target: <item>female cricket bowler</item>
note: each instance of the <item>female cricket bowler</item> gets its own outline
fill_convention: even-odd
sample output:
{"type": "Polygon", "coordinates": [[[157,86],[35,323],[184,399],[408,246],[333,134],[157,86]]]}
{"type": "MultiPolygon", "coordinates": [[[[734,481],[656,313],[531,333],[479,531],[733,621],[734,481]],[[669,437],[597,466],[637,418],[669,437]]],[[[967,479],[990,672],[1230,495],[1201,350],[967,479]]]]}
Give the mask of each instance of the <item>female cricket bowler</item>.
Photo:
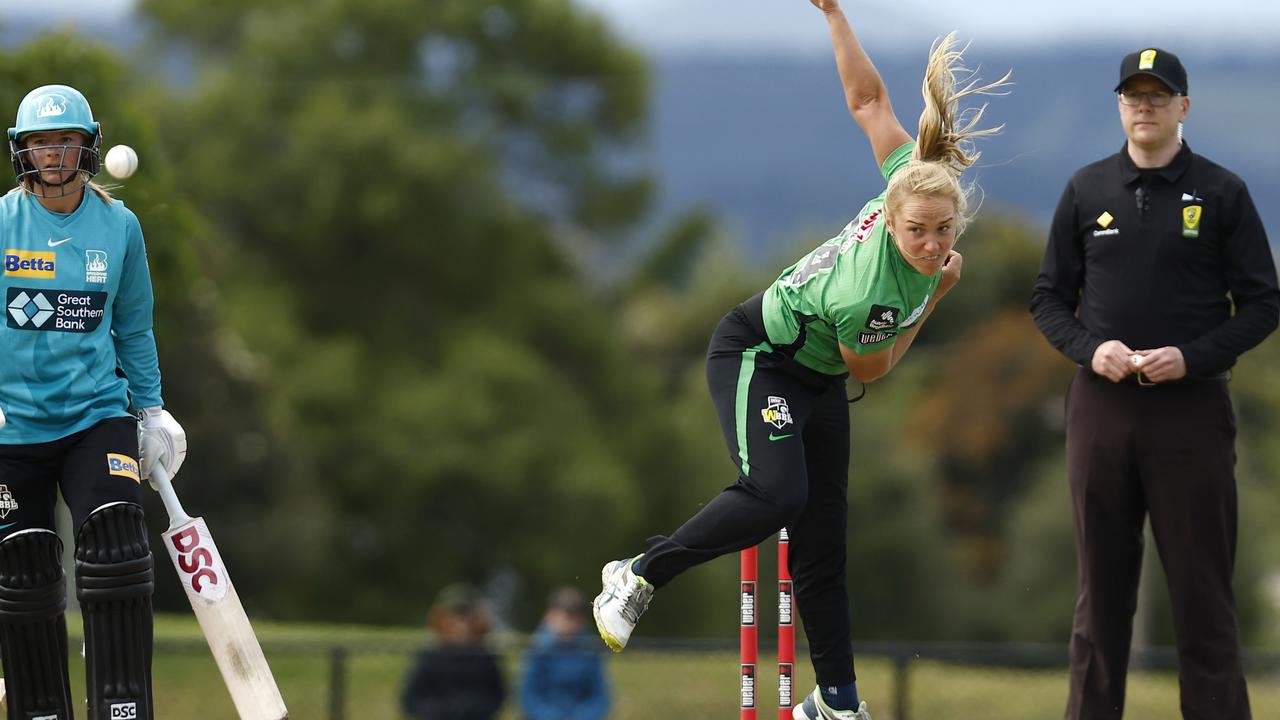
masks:
{"type": "Polygon", "coordinates": [[[75,531],[75,581],[84,624],[89,719],[153,718],[151,683],[153,563],[141,505],[141,482],[158,462],[174,474],[186,455],[185,431],[162,406],[160,376],[152,325],[152,289],[140,223],[132,212],[91,180],[100,168],[101,129],[82,93],[65,85],[49,85],[34,89],[22,100],[8,138],[17,187],[0,198],[0,246],[4,252],[3,293],[6,313],[0,331],[0,400],[7,421],[0,429],[0,651],[8,692],[8,718],[71,718],[62,544],[54,531],[54,505],[59,490],[70,511],[75,531]]]}
{"type": "Polygon", "coordinates": [[[790,534],[790,565],[798,609],[806,630],[818,686],[793,713],[800,720],[870,720],[856,690],[846,576],[847,485],[850,444],[845,378],[850,375],[864,384],[885,375],[898,364],[936,305],[960,280],[963,257],[952,248],[969,219],[968,192],[959,182],[960,173],[977,161],[968,141],[1000,129],[976,130],[982,109],[961,119],[957,100],[1003,87],[1009,76],[989,85],[956,82],[960,54],[952,34],[932,47],[924,79],[925,106],[914,141],[898,121],[880,76],[856,38],[836,0],[811,0],[826,16],[848,109],[868,137],[887,188],[838,234],[784,271],[770,287],[728,312],[715,331],[708,350],[707,371],[710,393],[739,478],[671,535],[654,537],[642,555],[608,563],[602,571],[603,591],[592,603],[599,632],[613,650],[622,650],[655,591],[688,568],[724,554],[755,546],[785,526],[790,534]]]}

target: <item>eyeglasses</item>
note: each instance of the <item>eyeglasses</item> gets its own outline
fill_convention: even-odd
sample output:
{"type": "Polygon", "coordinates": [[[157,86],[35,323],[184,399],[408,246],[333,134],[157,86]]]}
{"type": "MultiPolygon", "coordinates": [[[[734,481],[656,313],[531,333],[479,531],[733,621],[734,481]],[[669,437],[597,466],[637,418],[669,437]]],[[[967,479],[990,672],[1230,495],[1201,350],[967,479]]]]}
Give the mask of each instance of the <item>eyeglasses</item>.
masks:
{"type": "Polygon", "coordinates": [[[1119,94],[1120,102],[1127,106],[1136,106],[1140,105],[1144,97],[1152,107],[1163,107],[1168,106],[1174,97],[1180,97],[1182,93],[1173,93],[1166,91],[1142,91],[1122,90],[1119,94]]]}

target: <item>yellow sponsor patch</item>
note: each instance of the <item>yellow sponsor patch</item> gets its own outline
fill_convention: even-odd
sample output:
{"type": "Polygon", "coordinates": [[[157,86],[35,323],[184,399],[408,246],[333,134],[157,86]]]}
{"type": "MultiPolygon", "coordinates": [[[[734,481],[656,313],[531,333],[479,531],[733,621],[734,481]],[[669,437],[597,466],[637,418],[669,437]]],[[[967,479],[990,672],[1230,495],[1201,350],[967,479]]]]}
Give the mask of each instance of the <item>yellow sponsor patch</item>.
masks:
{"type": "Polygon", "coordinates": [[[56,253],[51,251],[35,251],[8,249],[4,253],[4,272],[6,276],[17,277],[52,279],[56,278],[56,269],[55,265],[56,253]]]}
{"type": "Polygon", "coordinates": [[[1104,211],[1097,219],[1096,221],[1099,226],[1105,229],[1113,222],[1114,218],[1110,213],[1104,211]]]}
{"type": "Polygon", "coordinates": [[[108,453],[106,457],[109,474],[125,477],[131,479],[136,482],[140,482],[138,462],[135,459],[127,455],[112,453],[108,453]]]}
{"type": "Polygon", "coordinates": [[[1199,233],[1199,227],[1202,217],[1202,206],[1198,205],[1192,205],[1183,208],[1182,215],[1182,235],[1185,237],[1198,237],[1199,233]]]}
{"type": "Polygon", "coordinates": [[[1153,49],[1149,49],[1143,51],[1140,55],[1138,69],[1141,70],[1149,70],[1153,69],[1155,60],[1157,55],[1157,51],[1153,49]]]}

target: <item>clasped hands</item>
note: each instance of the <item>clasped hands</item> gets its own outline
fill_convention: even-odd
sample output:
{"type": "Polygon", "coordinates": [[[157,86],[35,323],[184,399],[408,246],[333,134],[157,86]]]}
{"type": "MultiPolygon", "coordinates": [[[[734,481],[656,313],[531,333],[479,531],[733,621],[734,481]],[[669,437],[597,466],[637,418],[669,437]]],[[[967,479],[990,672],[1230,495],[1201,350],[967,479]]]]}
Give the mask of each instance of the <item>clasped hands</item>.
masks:
{"type": "Polygon", "coordinates": [[[1181,350],[1173,346],[1167,346],[1155,349],[1143,350],[1132,350],[1119,340],[1109,340],[1098,346],[1092,358],[1091,369],[1097,374],[1119,383],[1132,374],[1138,375],[1140,381],[1159,383],[1180,380],[1186,376],[1186,365],[1181,350]]]}

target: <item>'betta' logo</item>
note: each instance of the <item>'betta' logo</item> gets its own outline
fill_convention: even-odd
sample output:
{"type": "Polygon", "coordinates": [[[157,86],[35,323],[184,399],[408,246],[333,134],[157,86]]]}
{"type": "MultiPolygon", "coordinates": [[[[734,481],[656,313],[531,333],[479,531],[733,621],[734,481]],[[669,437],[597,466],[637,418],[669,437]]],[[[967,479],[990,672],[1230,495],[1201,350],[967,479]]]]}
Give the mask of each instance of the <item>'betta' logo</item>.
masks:
{"type": "Polygon", "coordinates": [[[59,94],[51,94],[41,97],[37,102],[37,110],[36,114],[38,118],[43,118],[59,116],[63,115],[67,109],[67,102],[66,98],[59,94]]]}
{"type": "Polygon", "coordinates": [[[114,453],[109,453],[106,455],[108,470],[108,474],[127,478],[140,483],[139,472],[139,468],[136,460],[130,456],[114,453]]]}
{"type": "Polygon", "coordinates": [[[4,253],[4,274],[8,276],[50,279],[56,278],[56,253],[46,251],[30,251],[7,249],[4,253]]]}
{"type": "Polygon", "coordinates": [[[226,595],[227,587],[223,565],[207,529],[202,520],[196,519],[193,523],[168,537],[168,548],[177,566],[183,574],[183,581],[188,585],[189,591],[209,602],[217,602],[226,595]]]}

